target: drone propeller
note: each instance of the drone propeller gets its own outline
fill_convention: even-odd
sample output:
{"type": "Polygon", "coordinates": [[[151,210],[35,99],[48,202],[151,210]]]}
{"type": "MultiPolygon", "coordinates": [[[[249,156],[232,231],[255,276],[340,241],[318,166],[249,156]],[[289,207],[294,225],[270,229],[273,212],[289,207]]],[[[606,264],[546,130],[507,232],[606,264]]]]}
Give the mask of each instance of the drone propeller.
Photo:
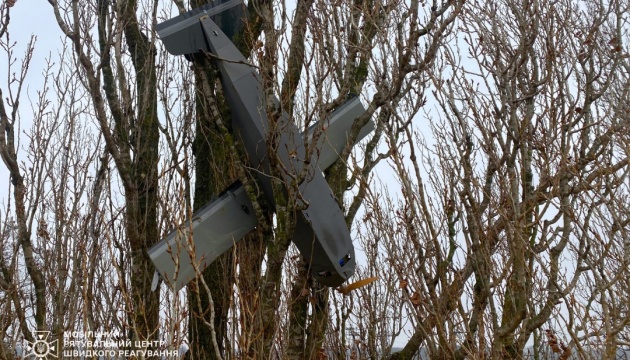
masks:
{"type": "Polygon", "coordinates": [[[369,277],[371,278],[362,279],[355,282],[346,286],[344,286],[337,288],[337,291],[345,295],[349,294],[352,291],[367,285],[377,280],[379,278],[377,277],[369,277]]]}

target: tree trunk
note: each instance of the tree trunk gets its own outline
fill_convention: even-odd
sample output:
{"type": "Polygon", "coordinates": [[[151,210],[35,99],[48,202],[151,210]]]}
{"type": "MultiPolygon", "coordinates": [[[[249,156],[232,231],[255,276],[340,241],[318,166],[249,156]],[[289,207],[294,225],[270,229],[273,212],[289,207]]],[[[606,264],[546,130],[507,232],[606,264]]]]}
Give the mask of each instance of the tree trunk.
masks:
{"type": "Polygon", "coordinates": [[[124,32],[136,74],[136,86],[137,110],[131,147],[135,149],[135,155],[131,169],[134,189],[126,192],[127,212],[126,226],[132,254],[131,292],[133,290],[133,318],[136,328],[134,339],[143,340],[157,339],[159,322],[159,291],[151,292],[151,282],[155,270],[146,250],[159,241],[157,217],[158,156],[159,136],[157,109],[157,80],[155,62],[156,53],[154,45],[140,29],[136,16],[137,2],[133,0],[127,2],[123,10],[124,32]]]}

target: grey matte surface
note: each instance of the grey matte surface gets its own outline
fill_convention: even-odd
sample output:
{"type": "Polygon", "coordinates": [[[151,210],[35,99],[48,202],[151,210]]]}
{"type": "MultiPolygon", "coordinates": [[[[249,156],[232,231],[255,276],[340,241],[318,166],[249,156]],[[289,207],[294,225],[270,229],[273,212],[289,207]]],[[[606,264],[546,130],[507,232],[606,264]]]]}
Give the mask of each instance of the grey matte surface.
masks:
{"type": "Polygon", "coordinates": [[[267,134],[272,132],[280,136],[279,145],[275,152],[288,172],[282,175],[286,183],[291,184],[293,175],[301,173],[303,166],[307,167],[308,175],[306,180],[299,184],[300,196],[309,206],[298,214],[296,231],[293,241],[307,261],[311,264],[313,275],[322,283],[329,286],[338,286],[350,277],[355,270],[354,249],[344,216],[319,168],[315,165],[317,161],[305,161],[304,141],[295,124],[291,123],[284,112],[278,119],[275,128],[271,130],[264,107],[265,103],[259,77],[254,68],[248,65],[244,57],[215,23],[209,18],[203,18],[201,22],[212,53],[222,60],[217,60],[225,97],[232,111],[233,131],[240,137],[248,152],[250,165],[260,171],[259,179],[270,202],[275,205],[271,184],[267,152],[267,134]],[[345,258],[349,260],[342,266],[339,261],[345,258]]]}
{"type": "Polygon", "coordinates": [[[238,31],[242,28],[242,22],[246,12],[242,0],[217,0],[209,4],[205,5],[163,22],[156,26],[157,32],[164,45],[169,52],[174,55],[184,55],[199,52],[200,50],[209,51],[208,45],[200,23],[200,17],[209,16],[218,24],[222,24],[221,28],[230,38],[238,31]]]}
{"type": "MultiPolygon", "coordinates": [[[[332,164],[344,147],[353,122],[355,117],[362,115],[365,110],[357,97],[350,100],[332,113],[329,119],[323,120],[327,123],[326,131],[336,134],[343,134],[343,136],[327,136],[323,134],[319,141],[322,147],[318,160],[318,165],[322,171],[332,164]]],[[[187,253],[178,254],[178,262],[180,266],[178,280],[175,284],[171,283],[175,273],[175,263],[168,252],[168,248],[177,249],[178,240],[183,251],[186,238],[177,236],[177,232],[173,232],[149,251],[150,256],[162,277],[170,281],[170,286],[175,285],[176,291],[185,286],[187,282],[195,277],[194,269],[190,265],[190,259],[187,253]]],[[[212,261],[210,251],[205,251],[207,244],[218,242],[222,243],[221,239],[209,238],[212,234],[198,232],[205,228],[211,227],[216,218],[211,216],[204,217],[209,223],[197,228],[200,219],[196,215],[192,217],[198,220],[193,225],[193,243],[197,251],[196,259],[204,258],[208,260],[198,264],[198,269],[201,273],[212,261]]],[[[217,214],[223,214],[244,205],[248,208],[252,205],[243,197],[244,192],[237,186],[230,189],[236,196],[224,196],[210,203],[198,211],[201,213],[213,211],[217,214]]],[[[357,140],[358,141],[365,137],[375,127],[371,120],[361,131],[357,140]]],[[[307,256],[312,252],[325,252],[316,241],[312,250],[306,249],[307,256]]],[[[225,241],[223,246],[217,247],[224,252],[241,238],[234,241],[225,241]]],[[[252,229],[257,225],[248,218],[246,228],[239,230],[245,237],[247,227],[252,229]]],[[[235,211],[236,216],[228,216],[228,221],[242,221],[242,213],[235,211]]],[[[309,140],[318,124],[314,124],[309,130],[309,140]]],[[[300,236],[301,228],[297,228],[295,236],[300,236]]],[[[184,225],[184,228],[190,226],[190,222],[184,225]]],[[[235,223],[234,227],[238,227],[242,224],[235,223]]]]}
{"type": "Polygon", "coordinates": [[[161,242],[157,244],[148,251],[150,257],[164,281],[176,292],[196,277],[197,273],[191,260],[190,254],[194,253],[194,259],[200,273],[219,256],[229,249],[249,232],[255,228],[257,221],[252,205],[242,185],[236,183],[220,196],[198,211],[193,215],[192,222],[188,221],[178,229],[172,232],[161,242]]]}
{"type": "MultiPolygon", "coordinates": [[[[232,111],[233,129],[247,148],[250,165],[260,171],[259,179],[271,204],[275,207],[271,186],[266,138],[271,131],[280,136],[279,147],[276,152],[288,172],[282,177],[288,182],[307,165],[309,177],[299,185],[301,196],[308,204],[306,210],[300,212],[293,240],[304,257],[310,262],[313,275],[326,285],[337,286],[353,274],[355,266],[354,249],[344,217],[321,171],[333,163],[344,148],[354,120],[366,112],[358,98],[351,99],[334,111],[324,125],[326,131],[318,140],[318,151],[311,161],[306,162],[303,136],[284,113],[279,117],[275,129],[271,129],[263,106],[264,100],[258,75],[229,39],[240,28],[244,10],[241,0],[218,0],[213,3],[174,18],[157,26],[158,33],[168,51],[176,55],[189,54],[202,50],[211,52],[225,61],[217,61],[226,97],[232,111]],[[226,35],[222,29],[231,32],[226,35]]],[[[177,290],[197,276],[185,246],[191,239],[195,249],[195,258],[199,261],[197,270],[201,271],[217,257],[228,249],[257,225],[250,201],[242,188],[236,186],[196,213],[192,223],[193,237],[181,232],[174,232],[150,250],[149,254],[162,276],[177,290]],[[243,208],[251,209],[248,215],[243,208]]],[[[360,131],[357,142],[375,128],[371,120],[360,131]]],[[[316,123],[305,135],[309,141],[318,128],[316,123]]],[[[182,229],[191,228],[189,221],[182,229]]]]}
{"type": "MultiPolygon", "coordinates": [[[[359,117],[363,115],[366,111],[358,97],[354,97],[342,105],[330,115],[329,119],[324,120],[323,131],[318,140],[318,147],[320,153],[316,154],[320,169],[324,170],[334,163],[345,147],[354,121],[359,117]]],[[[356,140],[357,143],[374,130],[374,123],[370,119],[367,124],[361,129],[356,140]]],[[[322,131],[319,123],[312,126],[308,129],[308,140],[312,139],[314,132],[318,131],[322,131]]]]}

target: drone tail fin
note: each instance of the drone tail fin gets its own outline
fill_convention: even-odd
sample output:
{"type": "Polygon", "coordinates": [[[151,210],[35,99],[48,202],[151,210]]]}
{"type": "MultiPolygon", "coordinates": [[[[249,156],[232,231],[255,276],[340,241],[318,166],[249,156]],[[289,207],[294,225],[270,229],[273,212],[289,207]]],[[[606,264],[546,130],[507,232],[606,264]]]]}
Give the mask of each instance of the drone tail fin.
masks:
{"type": "Polygon", "coordinates": [[[187,55],[195,53],[201,50],[209,51],[209,46],[200,22],[201,17],[209,16],[231,40],[243,27],[243,20],[247,14],[246,8],[242,0],[216,0],[211,3],[192,10],[156,25],[156,30],[166,49],[170,53],[174,55],[187,55]]]}

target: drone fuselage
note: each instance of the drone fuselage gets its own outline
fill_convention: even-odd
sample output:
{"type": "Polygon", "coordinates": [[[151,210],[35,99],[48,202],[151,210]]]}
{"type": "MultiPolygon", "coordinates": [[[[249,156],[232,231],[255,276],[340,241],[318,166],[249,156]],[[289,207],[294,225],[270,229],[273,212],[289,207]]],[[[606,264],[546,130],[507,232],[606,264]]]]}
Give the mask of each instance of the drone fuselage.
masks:
{"type": "MultiPolygon", "coordinates": [[[[272,177],[281,179],[284,187],[284,195],[300,193],[291,199],[296,210],[296,225],[292,240],[310,266],[311,274],[325,286],[339,286],[355,273],[354,249],[345,217],[322,172],[337,159],[339,153],[345,148],[352,124],[365,110],[358,98],[351,99],[333,112],[327,121],[326,132],[320,137],[314,151],[307,155],[306,142],[311,141],[313,128],[305,134],[301,133],[284,111],[271,123],[265,109],[266,102],[259,75],[210,16],[217,13],[216,7],[206,6],[203,11],[193,10],[179,22],[172,19],[158,26],[158,32],[168,50],[178,54],[188,54],[200,51],[210,52],[219,70],[224,96],[231,110],[233,135],[243,144],[247,154],[247,165],[256,170],[258,181],[269,203],[275,209],[276,204],[272,184],[272,177]],[[273,157],[281,164],[272,169],[269,158],[273,157]]],[[[148,252],[162,277],[176,290],[182,287],[216,258],[257,225],[250,202],[241,186],[237,184],[198,212],[183,228],[191,228],[194,247],[186,245],[191,236],[179,231],[173,232],[163,241],[148,252]]],[[[373,123],[369,122],[358,135],[359,140],[373,130],[373,123]]],[[[217,3],[225,9],[235,9],[234,3],[242,0],[217,3]]]]}

